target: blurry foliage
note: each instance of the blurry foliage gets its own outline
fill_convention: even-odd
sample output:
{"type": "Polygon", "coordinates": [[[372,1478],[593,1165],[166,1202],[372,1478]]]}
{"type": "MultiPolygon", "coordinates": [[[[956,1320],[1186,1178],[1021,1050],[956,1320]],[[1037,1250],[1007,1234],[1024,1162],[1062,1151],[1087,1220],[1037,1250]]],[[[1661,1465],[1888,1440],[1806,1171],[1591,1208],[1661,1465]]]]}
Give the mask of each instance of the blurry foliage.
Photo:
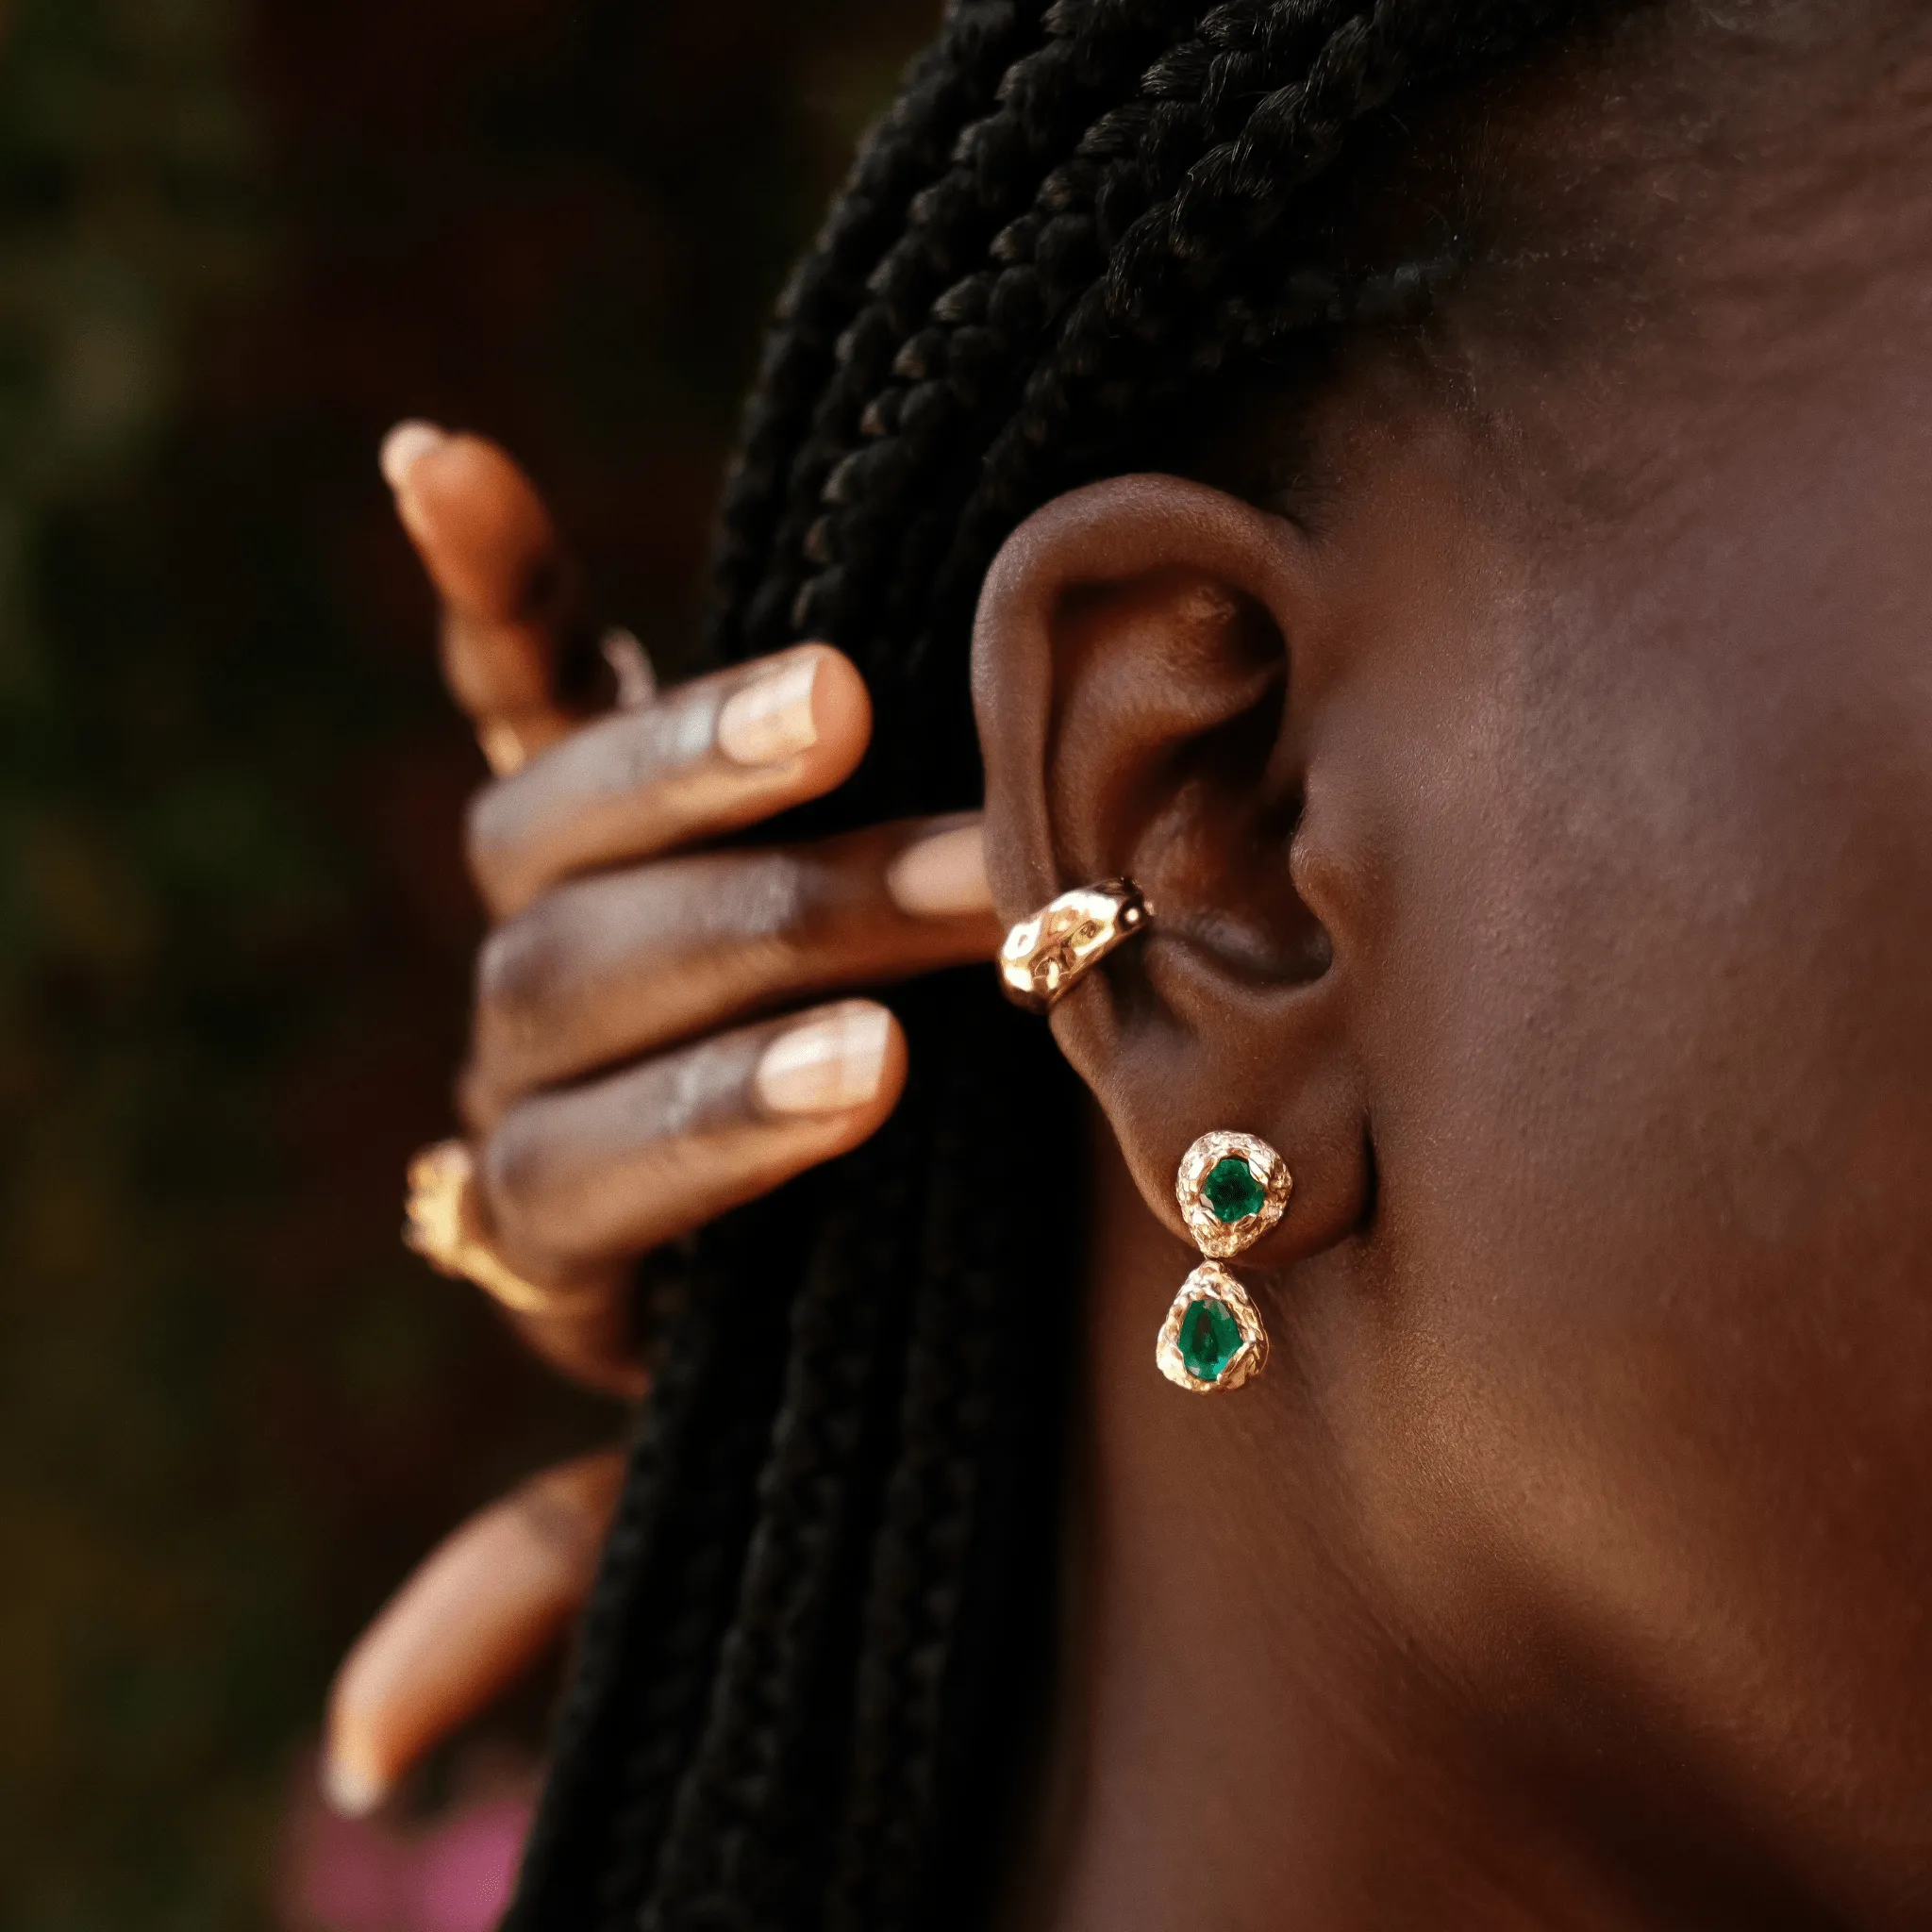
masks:
{"type": "Polygon", "coordinates": [[[443,1126],[475,921],[456,861],[456,813],[478,769],[430,677],[428,611],[372,469],[380,428],[408,411],[491,429],[534,461],[611,605],[675,664],[720,458],[763,306],[861,125],[932,13],[912,2],[445,0],[15,0],[0,57],[0,1918],[5,1932],[260,1926],[284,1787],[341,1643],[435,1534],[524,1469],[608,1431],[612,1420],[525,1363],[475,1298],[416,1269],[394,1242],[401,1159],[443,1126]]]}
{"type": "Polygon", "coordinates": [[[235,25],[226,8],[117,0],[40,0],[14,9],[0,83],[0,1129],[6,1270],[0,1289],[0,1862],[9,1926],[161,1925],[232,1918],[251,1876],[241,1840],[261,1827],[263,1754],[274,1749],[275,1683],[313,1670],[285,1502],[272,1470],[231,1468],[252,1339],[232,1293],[272,1190],[248,1080],[275,1024],[266,990],[236,998],[264,925],[300,917],[322,866],[273,790],[187,742],[206,734],[203,667],[168,651],[174,613],[138,608],[139,558],[86,540],[87,513],[124,496],[165,433],[183,371],[183,334],[208,304],[238,296],[260,261],[261,231],[247,206],[254,149],[230,67],[235,25]]]}

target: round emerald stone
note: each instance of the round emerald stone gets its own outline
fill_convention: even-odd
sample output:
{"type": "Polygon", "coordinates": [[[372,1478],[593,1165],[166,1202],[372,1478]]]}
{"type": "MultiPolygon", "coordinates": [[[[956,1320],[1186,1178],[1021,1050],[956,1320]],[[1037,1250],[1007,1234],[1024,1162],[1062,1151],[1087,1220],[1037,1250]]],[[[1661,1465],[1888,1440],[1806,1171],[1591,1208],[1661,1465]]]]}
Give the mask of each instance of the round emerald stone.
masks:
{"type": "Polygon", "coordinates": [[[1225,1304],[1212,1296],[1204,1296],[1191,1303],[1183,1314],[1178,1336],[1179,1354],[1188,1374],[1202,1382],[1217,1381],[1242,1346],[1243,1340],[1239,1324],[1225,1304]]]}
{"type": "Polygon", "coordinates": [[[1259,1212],[1266,1203],[1266,1188],[1256,1178],[1245,1158],[1230,1155],[1218,1161],[1208,1175],[1203,1188],[1203,1196],[1214,1215],[1224,1224],[1232,1224],[1249,1215],[1259,1212]]]}

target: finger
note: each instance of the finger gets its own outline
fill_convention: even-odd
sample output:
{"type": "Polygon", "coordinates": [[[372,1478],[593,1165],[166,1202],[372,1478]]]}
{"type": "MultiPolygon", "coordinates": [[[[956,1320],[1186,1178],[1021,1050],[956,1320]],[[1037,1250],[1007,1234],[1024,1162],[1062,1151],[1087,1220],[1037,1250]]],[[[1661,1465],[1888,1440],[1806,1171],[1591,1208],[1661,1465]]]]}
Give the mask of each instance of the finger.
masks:
{"type": "Polygon", "coordinates": [[[554,1306],[537,1311],[507,1310],[508,1320],[532,1352],[567,1378],[587,1389],[631,1404],[642,1400],[651,1380],[643,1363],[634,1305],[632,1259],[627,1257],[602,1265],[581,1264],[572,1271],[572,1292],[554,1306]]]}
{"type": "Polygon", "coordinates": [[[410,1766],[502,1692],[554,1642],[589,1593],[601,1546],[623,1482],[623,1457],[610,1450],[545,1472],[464,1524],[430,1555],[390,1601],[341,1664],[331,1691],[323,1772],[324,1789],[337,1810],[358,1816],[377,1808],[410,1766]]]}
{"type": "Polygon", "coordinates": [[[477,1172],[492,1245],[508,1263],[534,1282],[565,1288],[608,1280],[613,1265],[652,1249],[859,1144],[886,1120],[903,1089],[907,1066],[904,1035],[886,1008],[852,999],[720,1036],[575,1088],[533,1095],[508,1109],[480,1150],[477,1172]]]}
{"type": "Polygon", "coordinates": [[[480,1208],[475,1158],[467,1142],[455,1139],[420,1150],[408,1165],[404,1241],[441,1274],[467,1281],[491,1298],[537,1352],[574,1379],[626,1401],[640,1400],[648,1388],[640,1324],[655,1320],[656,1311],[639,1306],[646,1299],[630,1268],[614,1264],[600,1277],[561,1290],[522,1278],[492,1247],[480,1208]]]}
{"type": "Polygon", "coordinates": [[[646,857],[743,826],[834,789],[856,769],[870,737],[872,709],[862,678],[843,655],[829,645],[808,644],[685,685],[641,709],[605,718],[581,729],[518,773],[486,789],[473,805],[469,824],[470,862],[485,902],[497,919],[513,916],[547,887],[574,873],[646,857]]]}
{"type": "Polygon", "coordinates": [[[976,814],[874,827],[815,844],[757,852],[702,854],[566,881],[491,935],[479,955],[474,1051],[463,1091],[464,1114],[473,1130],[486,1129],[520,1094],[710,1031],[756,1011],[858,984],[874,984],[994,956],[1002,932],[992,913],[976,814]]]}
{"type": "Polygon", "coordinates": [[[497,444],[475,435],[452,434],[427,423],[400,424],[385,440],[380,459],[403,522],[442,602],[441,656],[446,683],[475,727],[494,770],[508,771],[576,726],[581,713],[558,694],[561,661],[583,629],[576,575],[563,554],[553,521],[526,475],[497,444]]]}

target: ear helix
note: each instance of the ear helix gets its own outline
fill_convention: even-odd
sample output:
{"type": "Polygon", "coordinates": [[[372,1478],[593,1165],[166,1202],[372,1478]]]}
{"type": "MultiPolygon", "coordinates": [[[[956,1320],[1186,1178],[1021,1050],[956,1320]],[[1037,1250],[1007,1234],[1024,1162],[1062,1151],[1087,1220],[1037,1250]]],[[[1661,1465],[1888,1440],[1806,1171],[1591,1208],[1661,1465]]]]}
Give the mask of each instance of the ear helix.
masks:
{"type": "Polygon", "coordinates": [[[1293,1180],[1281,1156],[1267,1141],[1244,1133],[1223,1130],[1203,1134],[1180,1161],[1175,1194],[1191,1235],[1207,1258],[1183,1281],[1158,1334],[1155,1359],[1162,1374],[1177,1386],[1201,1394],[1231,1391],[1255,1378],[1266,1365],[1269,1345],[1266,1331],[1243,1286],[1222,1261],[1246,1250],[1272,1229],[1286,1213],[1293,1180]]]}

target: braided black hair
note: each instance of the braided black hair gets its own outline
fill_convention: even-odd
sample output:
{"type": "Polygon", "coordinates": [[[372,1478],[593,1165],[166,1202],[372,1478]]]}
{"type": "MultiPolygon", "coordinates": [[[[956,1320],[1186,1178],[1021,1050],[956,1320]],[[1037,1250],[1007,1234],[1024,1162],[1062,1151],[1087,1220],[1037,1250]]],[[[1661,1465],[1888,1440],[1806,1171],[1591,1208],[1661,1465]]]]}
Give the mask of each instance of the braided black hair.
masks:
{"type": "MultiPolygon", "coordinates": [[[[1072,1356],[1077,1131],[1067,1074],[1041,1027],[1001,1008],[985,971],[939,976],[897,996],[915,1071],[894,1119],[860,1152],[710,1229],[693,1247],[688,1296],[642,1423],[625,1495],[593,1602],[511,1925],[525,1932],[825,1927],[849,1932],[971,1924],[983,1914],[1009,1772],[1048,1646],[1059,1426],[1072,1356]]],[[[721,661],[822,636],[848,650],[871,682],[881,728],[860,778],[808,819],[820,826],[974,804],[979,785],[963,663],[973,605],[991,556],[1015,523],[1059,490],[1156,453],[1214,383],[1356,314],[1424,304],[1457,254],[1354,273],[1314,245],[1309,205],[1342,156],[1407,105],[1489,72],[1574,17],[1579,0],[955,0],[782,297],[723,504],[708,640],[721,661]]]]}

